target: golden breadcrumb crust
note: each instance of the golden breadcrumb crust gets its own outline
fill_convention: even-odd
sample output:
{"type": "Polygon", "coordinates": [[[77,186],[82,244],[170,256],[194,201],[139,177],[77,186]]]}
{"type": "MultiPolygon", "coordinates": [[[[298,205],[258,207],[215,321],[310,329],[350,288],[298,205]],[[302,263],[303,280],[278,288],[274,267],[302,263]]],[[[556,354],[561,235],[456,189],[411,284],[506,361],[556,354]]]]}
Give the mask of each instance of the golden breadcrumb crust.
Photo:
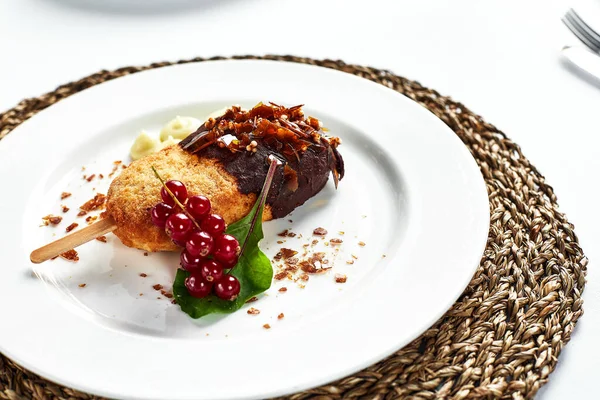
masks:
{"type": "MultiPolygon", "coordinates": [[[[106,206],[108,215],[116,221],[118,228],[113,232],[125,245],[147,251],[176,251],[182,249],[172,243],[164,231],[153,225],[150,215],[152,207],[162,201],[160,196],[161,184],[151,169],[152,165],[165,181],[173,179],[179,180],[185,184],[189,195],[204,195],[210,199],[213,212],[222,216],[227,223],[232,223],[247,215],[257,198],[256,194],[240,194],[235,178],[225,170],[217,160],[204,158],[183,151],[179,146],[175,145],[164,149],[160,152],[149,155],[131,163],[112,183],[109,189],[106,206]]],[[[271,210],[268,204],[264,209],[263,220],[272,220],[271,210]]]]}

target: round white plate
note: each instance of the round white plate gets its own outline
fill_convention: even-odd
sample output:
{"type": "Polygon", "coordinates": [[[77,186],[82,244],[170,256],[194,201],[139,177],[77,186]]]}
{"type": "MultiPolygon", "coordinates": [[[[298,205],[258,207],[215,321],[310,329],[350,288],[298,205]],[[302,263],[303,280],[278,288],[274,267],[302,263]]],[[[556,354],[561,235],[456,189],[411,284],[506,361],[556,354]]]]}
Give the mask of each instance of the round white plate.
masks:
{"type": "Polygon", "coordinates": [[[313,66],[265,61],[214,61],[156,69],[113,80],[67,98],[25,122],[0,143],[1,206],[0,299],[0,351],[27,368],[51,380],[84,391],[113,398],[144,399],[225,399],[262,398],[287,394],[323,384],[362,369],[396,351],[426,329],[450,307],[469,282],[483,252],[489,225],[488,199],[483,179],[473,158],[454,133],[427,110],[398,93],[352,75],[313,66]],[[311,241],[313,228],[323,227],[344,241],[337,252],[321,240],[315,248],[328,252],[333,268],[329,273],[310,277],[309,282],[275,281],[266,295],[234,314],[193,321],[151,286],[161,283],[169,292],[178,258],[175,254],[145,254],[122,245],[116,237],[109,235],[107,244],[95,241],[78,248],[81,260],[77,263],[59,259],[34,267],[29,261],[30,250],[65,234],[65,227],[75,220],[84,227],[85,219],[76,217],[77,208],[97,192],[106,193],[114,160],[128,161],[128,149],[141,128],[154,132],[176,115],[201,117],[216,109],[236,103],[248,108],[261,100],[288,105],[304,103],[306,112],[321,119],[334,135],[341,137],[347,173],[336,192],[331,181],[318,195],[285,219],[266,223],[262,247],[271,258],[281,246],[299,250],[311,241]],[[65,217],[59,226],[40,226],[42,217],[51,213],[65,217]],[[287,227],[299,235],[285,240],[276,234],[287,227]],[[347,283],[335,283],[335,273],[347,275],[347,283]],[[260,315],[246,314],[250,306],[260,309],[260,315]],[[97,174],[90,183],[81,176],[97,174]],[[60,205],[71,207],[69,212],[62,214],[60,205]],[[61,201],[62,191],[73,195],[61,201]],[[286,285],[286,294],[277,290],[286,285]]]}

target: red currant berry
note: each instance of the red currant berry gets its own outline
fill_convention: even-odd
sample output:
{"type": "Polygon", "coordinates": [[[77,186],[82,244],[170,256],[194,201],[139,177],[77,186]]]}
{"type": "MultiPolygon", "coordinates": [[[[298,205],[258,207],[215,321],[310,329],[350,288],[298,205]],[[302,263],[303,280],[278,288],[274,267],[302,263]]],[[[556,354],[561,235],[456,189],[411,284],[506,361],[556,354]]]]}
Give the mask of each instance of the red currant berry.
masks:
{"type": "MultiPolygon", "coordinates": [[[[179,202],[184,203],[187,198],[187,190],[184,184],[177,180],[170,180],[165,183],[165,185],[175,196],[179,201],[179,202]]],[[[161,197],[165,203],[171,206],[175,206],[175,202],[167,191],[166,191],[164,187],[161,190],[161,197]]]]}
{"type": "Polygon", "coordinates": [[[212,283],[202,280],[200,276],[196,275],[191,275],[185,279],[185,285],[190,295],[196,298],[203,298],[210,294],[212,287],[212,283]]]}
{"type": "Polygon", "coordinates": [[[228,234],[224,234],[217,238],[214,249],[214,257],[219,261],[225,262],[229,263],[229,262],[237,257],[240,251],[240,246],[238,240],[233,236],[228,234]]]}
{"type": "Polygon", "coordinates": [[[151,214],[152,222],[158,227],[164,229],[166,222],[167,218],[172,215],[174,211],[172,207],[167,204],[163,203],[157,203],[151,210],[151,214]]]}
{"type": "Polygon", "coordinates": [[[195,272],[199,271],[202,264],[204,260],[200,256],[195,256],[184,250],[181,254],[180,259],[180,263],[182,267],[186,270],[190,272],[195,272]]]}
{"type": "Polygon", "coordinates": [[[195,256],[206,257],[212,252],[213,248],[214,241],[212,236],[205,232],[196,230],[192,232],[189,236],[185,246],[189,253],[195,256]]]}
{"type": "Polygon", "coordinates": [[[237,297],[240,291],[240,284],[237,278],[233,275],[225,274],[214,286],[214,291],[216,296],[224,300],[232,301],[237,297]]]}
{"type": "Polygon", "coordinates": [[[218,236],[224,232],[226,227],[225,220],[220,216],[216,214],[210,214],[202,221],[200,225],[202,230],[208,233],[214,237],[218,236]]]}
{"type": "Polygon", "coordinates": [[[186,205],[186,209],[191,216],[198,221],[203,219],[210,214],[211,206],[210,200],[206,197],[201,195],[191,196],[188,200],[186,205]]]}
{"type": "Polygon", "coordinates": [[[182,213],[178,213],[170,216],[168,218],[165,225],[165,229],[170,238],[176,241],[183,242],[191,232],[194,226],[192,220],[186,215],[182,213]]]}
{"type": "Polygon", "coordinates": [[[204,260],[201,265],[200,270],[200,274],[203,279],[208,282],[215,282],[220,280],[223,276],[223,268],[220,263],[214,260],[204,260]]]}

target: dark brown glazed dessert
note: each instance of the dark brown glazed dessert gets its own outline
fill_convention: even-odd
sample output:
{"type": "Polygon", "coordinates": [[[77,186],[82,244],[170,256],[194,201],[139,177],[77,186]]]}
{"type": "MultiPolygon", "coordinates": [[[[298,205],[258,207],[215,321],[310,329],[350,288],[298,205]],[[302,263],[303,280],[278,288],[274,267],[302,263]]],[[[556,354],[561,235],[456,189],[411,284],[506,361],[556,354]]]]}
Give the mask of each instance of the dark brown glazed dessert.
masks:
{"type": "Polygon", "coordinates": [[[344,162],[336,147],[342,142],[339,138],[325,136],[319,121],[312,117],[305,117],[300,105],[288,108],[271,103],[268,105],[260,103],[249,111],[242,111],[238,105],[229,109],[220,117],[208,120],[194,133],[189,136],[179,144],[184,150],[199,156],[218,160],[229,173],[236,178],[240,192],[244,194],[259,193],[267,173],[269,156],[276,156],[283,164],[277,171],[270,190],[267,202],[271,207],[273,219],[283,217],[315,195],[324,187],[331,171],[336,187],[344,175],[344,162]]]}

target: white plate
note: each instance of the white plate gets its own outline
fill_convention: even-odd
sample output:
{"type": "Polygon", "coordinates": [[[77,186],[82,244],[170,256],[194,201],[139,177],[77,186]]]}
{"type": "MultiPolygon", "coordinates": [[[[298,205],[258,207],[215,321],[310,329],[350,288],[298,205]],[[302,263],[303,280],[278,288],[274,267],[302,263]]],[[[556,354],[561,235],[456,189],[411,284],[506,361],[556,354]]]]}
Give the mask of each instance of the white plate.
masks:
{"type": "Polygon", "coordinates": [[[20,126],[0,143],[1,208],[0,297],[0,351],[32,371],[62,384],[106,397],[140,399],[224,399],[261,398],[287,394],[323,384],[362,369],[396,351],[426,329],[449,308],[471,279],[484,249],[489,223],[488,200],[481,173],[464,145],[447,126],[421,106],[391,90],[352,75],[312,66],[264,61],[217,61],[175,66],[143,72],[98,85],[57,103],[20,126]],[[159,282],[169,289],[177,263],[175,255],[149,254],[125,247],[112,235],[107,243],[93,242],[79,248],[81,260],[76,264],[60,259],[34,267],[28,260],[30,250],[64,233],[65,227],[76,219],[77,206],[108,186],[108,178],[84,181],[82,174],[109,174],[113,160],[125,160],[132,141],[141,128],[154,131],[177,114],[201,117],[212,110],[235,103],[250,106],[261,100],[291,105],[303,102],[308,113],[322,119],[331,132],[344,140],[340,149],[347,166],[346,177],[336,192],[331,181],[322,192],[286,219],[266,223],[262,246],[270,257],[282,246],[299,249],[309,238],[314,228],[321,226],[344,241],[339,254],[320,244],[334,255],[334,267],[330,273],[311,277],[303,290],[295,282],[275,282],[266,295],[233,315],[193,321],[151,287],[159,282]],[[40,227],[41,217],[52,212],[61,216],[60,203],[72,207],[58,227],[40,227]],[[277,232],[289,227],[304,236],[279,245],[277,232]],[[347,274],[347,284],[334,283],[334,273],[347,274]],[[250,305],[262,311],[258,316],[245,313],[250,305]],[[60,201],[61,191],[73,192],[73,197],[60,201]],[[346,264],[353,254],[359,257],[353,265],[346,264]],[[290,289],[282,295],[278,290],[282,285],[290,289]]]}

